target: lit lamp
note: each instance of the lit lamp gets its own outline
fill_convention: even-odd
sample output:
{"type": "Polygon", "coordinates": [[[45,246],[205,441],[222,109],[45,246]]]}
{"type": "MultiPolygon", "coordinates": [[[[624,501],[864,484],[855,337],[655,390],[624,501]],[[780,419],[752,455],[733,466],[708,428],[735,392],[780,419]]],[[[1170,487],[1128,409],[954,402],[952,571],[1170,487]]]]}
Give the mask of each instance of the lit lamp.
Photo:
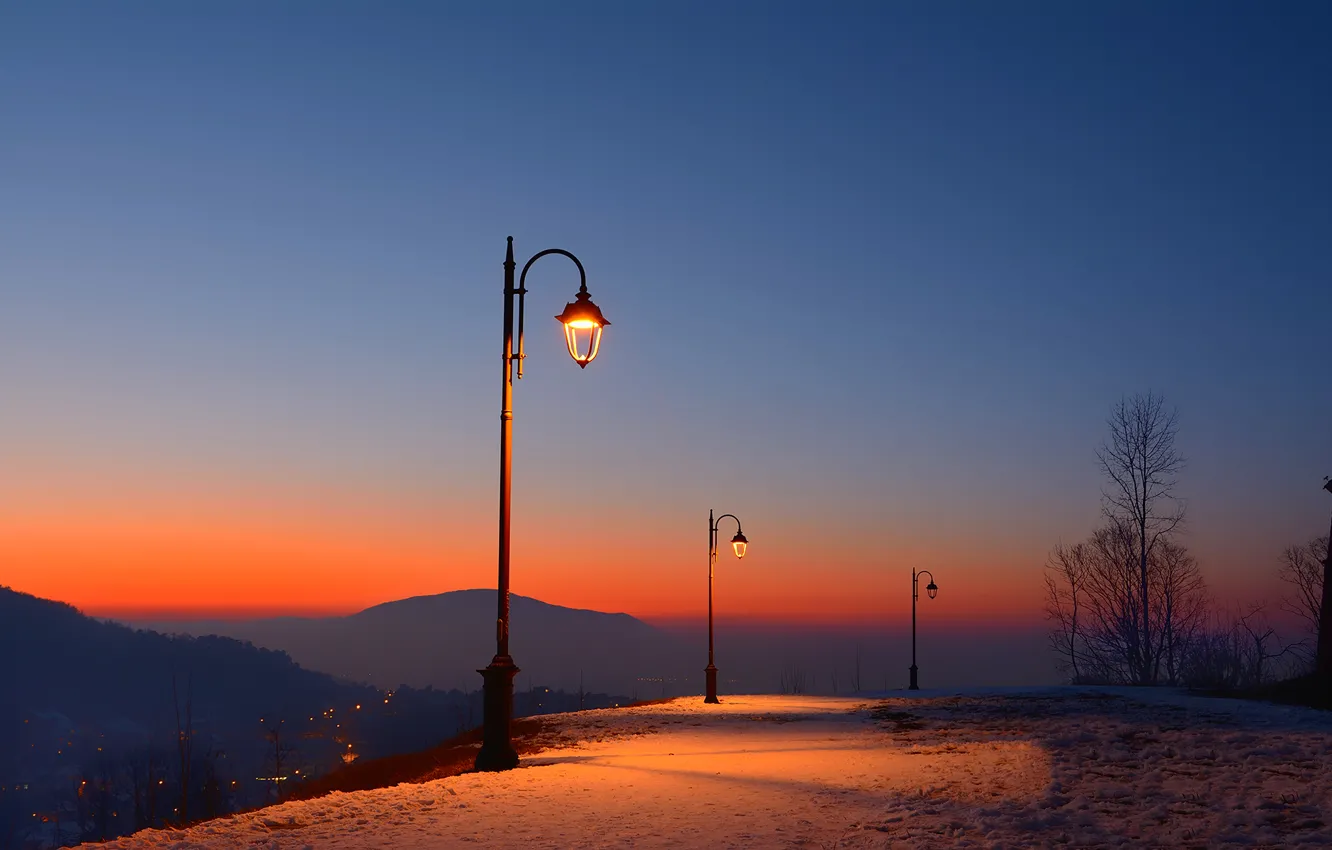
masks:
{"type": "Polygon", "coordinates": [[[743,559],[747,550],[748,541],[742,531],[739,519],[732,514],[724,514],[714,520],[712,511],[709,512],[709,571],[708,594],[708,665],[705,669],[706,679],[706,690],[705,703],[720,703],[717,694],[717,669],[714,662],[713,605],[713,590],[715,575],[715,564],[717,557],[719,522],[728,517],[736,520],[737,532],[731,541],[736,559],[743,559]]]}
{"type": "Polygon", "coordinates": [[[738,532],[731,541],[737,559],[742,559],[745,555],[748,541],[742,533],[738,532]]]}
{"type": "Polygon", "coordinates": [[[912,590],[912,663],[909,669],[910,676],[909,689],[918,691],[918,670],[916,662],[916,603],[919,595],[918,580],[921,575],[928,575],[930,579],[925,591],[929,598],[934,600],[937,596],[938,587],[931,573],[927,570],[917,572],[913,567],[912,590]]]}
{"type": "Polygon", "coordinates": [[[509,237],[505,263],[503,367],[498,575],[498,613],[496,625],[496,654],[487,668],[480,670],[484,682],[483,741],[475,762],[476,769],[490,771],[507,770],[517,766],[518,757],[511,741],[511,728],[513,709],[513,679],[519,671],[509,653],[510,583],[510,516],[512,481],[512,398],[515,360],[517,365],[517,378],[522,379],[524,352],[525,277],[534,262],[547,254],[561,254],[575,263],[580,275],[580,287],[574,302],[569,302],[558,319],[563,325],[570,356],[584,369],[598,354],[603,328],[610,324],[588,295],[584,267],[573,254],[562,249],[549,249],[533,255],[524,266],[515,288],[513,238],[509,237]],[[517,345],[514,339],[515,295],[517,302],[517,345]]]}
{"type": "Polygon", "coordinates": [[[583,369],[597,356],[603,328],[610,324],[604,317],[598,307],[591,301],[584,284],[577,295],[575,302],[568,303],[562,313],[554,318],[563,323],[568,350],[570,355],[583,369]]]}

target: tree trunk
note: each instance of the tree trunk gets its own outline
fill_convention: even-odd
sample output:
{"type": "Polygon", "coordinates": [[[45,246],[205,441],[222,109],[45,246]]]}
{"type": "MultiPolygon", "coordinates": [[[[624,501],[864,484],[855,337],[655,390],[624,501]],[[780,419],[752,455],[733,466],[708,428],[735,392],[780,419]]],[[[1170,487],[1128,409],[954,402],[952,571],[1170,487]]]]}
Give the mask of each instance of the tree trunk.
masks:
{"type": "MultiPolygon", "coordinates": [[[[1330,528],[1327,551],[1324,559],[1322,597],[1319,620],[1316,669],[1321,676],[1332,681],[1332,530],[1330,528]]],[[[1327,488],[1332,492],[1332,483],[1327,488]]]]}
{"type": "Polygon", "coordinates": [[[1140,679],[1140,684],[1152,684],[1151,667],[1151,655],[1150,617],[1148,579],[1148,558],[1146,540],[1146,524],[1145,520],[1140,523],[1139,531],[1140,551],[1140,585],[1142,614],[1141,657],[1142,664],[1140,679]]]}

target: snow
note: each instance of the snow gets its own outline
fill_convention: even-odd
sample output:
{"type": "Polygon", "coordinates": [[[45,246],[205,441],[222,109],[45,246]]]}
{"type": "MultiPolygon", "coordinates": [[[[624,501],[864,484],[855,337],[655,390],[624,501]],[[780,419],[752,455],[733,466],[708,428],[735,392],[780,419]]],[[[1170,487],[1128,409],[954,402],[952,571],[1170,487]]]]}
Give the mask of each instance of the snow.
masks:
{"type": "Polygon", "coordinates": [[[1332,715],[1299,709],[1186,696],[1177,692],[1104,689],[1043,689],[1005,692],[926,692],[865,697],[735,696],[708,707],[697,696],[654,705],[552,716],[560,731],[547,748],[507,774],[467,774],[433,782],[292,802],[178,831],[147,831],[108,844],[126,850],[213,848],[321,848],[810,847],[1320,847],[1332,844],[1332,715]]]}

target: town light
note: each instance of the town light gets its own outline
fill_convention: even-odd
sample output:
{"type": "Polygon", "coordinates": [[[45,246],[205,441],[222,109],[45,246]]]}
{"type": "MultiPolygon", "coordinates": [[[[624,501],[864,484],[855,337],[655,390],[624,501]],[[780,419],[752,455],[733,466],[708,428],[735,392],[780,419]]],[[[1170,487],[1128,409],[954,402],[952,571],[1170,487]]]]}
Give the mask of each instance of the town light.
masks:
{"type": "Polygon", "coordinates": [[[938,587],[932,580],[927,586],[927,593],[929,598],[933,599],[937,597],[938,587]]]}
{"type": "Polygon", "coordinates": [[[584,284],[576,296],[575,302],[569,302],[562,313],[554,318],[563,323],[568,350],[572,358],[584,369],[598,354],[603,327],[610,324],[604,317],[598,307],[592,302],[584,284]]]}

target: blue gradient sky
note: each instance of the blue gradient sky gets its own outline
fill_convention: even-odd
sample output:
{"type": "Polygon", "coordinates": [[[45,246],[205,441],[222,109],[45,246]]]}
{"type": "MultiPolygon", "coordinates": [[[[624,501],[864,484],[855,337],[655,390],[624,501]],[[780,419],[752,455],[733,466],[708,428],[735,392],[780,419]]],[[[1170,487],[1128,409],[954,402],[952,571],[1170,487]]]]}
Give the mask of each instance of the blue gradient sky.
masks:
{"type": "Polygon", "coordinates": [[[1192,546],[1218,593],[1269,596],[1277,551],[1326,530],[1331,501],[1317,487],[1332,468],[1332,164],[1332,12],[1325,3],[141,3],[27,3],[0,7],[0,512],[0,582],[96,608],[353,608],[410,594],[492,584],[502,269],[507,234],[523,256],[558,245],[584,260],[592,294],[612,322],[597,363],[582,372],[566,359],[554,320],[578,283],[571,265],[544,259],[530,276],[528,377],[517,386],[514,591],[558,602],[658,616],[695,614],[702,599],[703,521],[710,506],[742,516],[753,548],[718,581],[727,610],[770,616],[904,615],[901,570],[935,568],[955,616],[1038,619],[1040,567],[1051,544],[1089,533],[1100,512],[1095,453],[1109,408],[1122,394],[1153,389],[1179,407],[1192,546]]]}

